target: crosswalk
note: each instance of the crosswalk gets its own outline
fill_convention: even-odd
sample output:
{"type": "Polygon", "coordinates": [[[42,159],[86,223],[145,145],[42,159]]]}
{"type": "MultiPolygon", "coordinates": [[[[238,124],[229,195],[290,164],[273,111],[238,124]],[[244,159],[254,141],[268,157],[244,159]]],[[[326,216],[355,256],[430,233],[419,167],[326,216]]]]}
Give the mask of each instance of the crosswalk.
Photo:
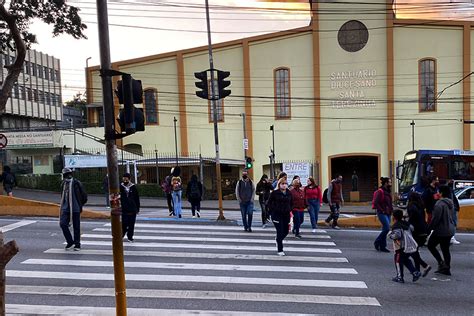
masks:
{"type": "MultiPolygon", "coordinates": [[[[128,311],[128,315],[297,315],[338,314],[338,308],[348,308],[357,315],[357,308],[373,308],[376,313],[381,306],[377,298],[367,295],[368,287],[325,230],[318,230],[315,235],[305,231],[301,240],[289,236],[285,242],[286,257],[277,257],[274,230],[257,228],[251,233],[243,232],[242,227],[218,225],[137,222],[134,243],[124,242],[124,248],[128,311]]],[[[6,306],[8,315],[27,314],[48,315],[115,315],[115,296],[110,224],[105,224],[82,233],[82,248],[81,252],[67,251],[60,247],[50,248],[7,269],[7,295],[11,298],[6,306]]]]}

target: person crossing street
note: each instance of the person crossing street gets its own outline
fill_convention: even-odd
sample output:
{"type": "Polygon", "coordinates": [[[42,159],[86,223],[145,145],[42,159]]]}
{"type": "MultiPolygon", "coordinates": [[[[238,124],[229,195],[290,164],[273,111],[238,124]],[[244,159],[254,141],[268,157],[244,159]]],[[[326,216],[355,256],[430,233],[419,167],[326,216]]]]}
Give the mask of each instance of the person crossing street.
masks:
{"type": "Polygon", "coordinates": [[[122,238],[126,235],[129,242],[134,242],[134,232],[136,217],[140,210],[140,202],[138,190],[134,183],[131,182],[131,176],[128,172],[123,175],[123,180],[120,186],[120,194],[122,210],[122,238]]]}

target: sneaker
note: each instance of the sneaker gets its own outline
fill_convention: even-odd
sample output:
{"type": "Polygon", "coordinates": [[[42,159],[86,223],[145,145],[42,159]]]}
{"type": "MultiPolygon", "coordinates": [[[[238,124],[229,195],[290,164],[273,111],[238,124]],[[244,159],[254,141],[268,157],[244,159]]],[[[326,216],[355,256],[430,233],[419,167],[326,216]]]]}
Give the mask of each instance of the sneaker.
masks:
{"type": "Polygon", "coordinates": [[[416,282],[422,275],[419,271],[415,271],[413,274],[413,280],[411,281],[416,282]]]}
{"type": "Polygon", "coordinates": [[[265,224],[263,224],[262,227],[264,229],[268,226],[265,224]]]}
{"type": "Polygon", "coordinates": [[[200,212],[198,211],[197,210],[196,214],[198,218],[202,217],[200,216],[200,212]]]}
{"type": "Polygon", "coordinates": [[[252,229],[250,228],[249,227],[247,231],[249,232],[252,232],[252,229]]]}
{"type": "Polygon", "coordinates": [[[374,246],[377,251],[380,251],[380,246],[376,243],[374,243],[374,246]]]}
{"type": "Polygon", "coordinates": [[[312,228],[312,233],[316,233],[316,228],[314,228],[313,230],[312,228]]]}
{"type": "Polygon", "coordinates": [[[177,217],[182,218],[182,215],[181,214],[177,217]]]}
{"type": "Polygon", "coordinates": [[[133,237],[132,239],[128,239],[128,242],[133,243],[134,241],[133,237]]]}
{"type": "Polygon", "coordinates": [[[426,277],[432,268],[429,264],[427,267],[423,269],[422,273],[422,277],[426,277]]]}
{"type": "Polygon", "coordinates": [[[71,249],[74,244],[75,243],[69,243],[65,246],[65,250],[71,250],[71,249]]]}
{"type": "Polygon", "coordinates": [[[244,228],[244,232],[245,230],[247,233],[248,229],[249,228],[244,228]]]}
{"type": "Polygon", "coordinates": [[[193,219],[197,217],[196,216],[192,216],[193,219]]]}
{"type": "Polygon", "coordinates": [[[392,278],[392,281],[399,283],[404,283],[404,279],[401,277],[397,276],[397,277],[392,278]]]}
{"type": "Polygon", "coordinates": [[[174,216],[174,214],[175,213],[171,212],[170,211],[169,216],[174,216]]]}
{"type": "Polygon", "coordinates": [[[276,253],[279,255],[277,256],[285,256],[285,253],[283,251],[281,252],[276,253]]]}
{"type": "Polygon", "coordinates": [[[386,253],[390,253],[390,250],[386,248],[380,248],[380,250],[378,251],[386,253]]]}
{"type": "Polygon", "coordinates": [[[340,227],[336,225],[332,227],[333,229],[340,230],[340,227]]]}
{"type": "Polygon", "coordinates": [[[81,246],[79,245],[75,245],[74,247],[74,251],[80,251],[81,250],[81,246]]]}
{"type": "Polygon", "coordinates": [[[300,234],[296,234],[295,237],[295,238],[300,239],[302,239],[302,236],[300,234]]]}
{"type": "Polygon", "coordinates": [[[450,241],[450,245],[451,244],[457,245],[461,243],[460,242],[456,240],[457,239],[453,236],[450,241]]]}
{"type": "Polygon", "coordinates": [[[330,222],[326,221],[325,222],[326,226],[330,227],[331,226],[330,222]]]}

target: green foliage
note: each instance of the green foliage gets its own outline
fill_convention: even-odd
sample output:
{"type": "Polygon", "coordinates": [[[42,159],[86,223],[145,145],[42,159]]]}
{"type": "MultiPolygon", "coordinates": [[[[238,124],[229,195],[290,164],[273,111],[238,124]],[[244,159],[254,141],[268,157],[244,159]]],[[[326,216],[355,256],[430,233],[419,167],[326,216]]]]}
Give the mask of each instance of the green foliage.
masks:
{"type": "Polygon", "coordinates": [[[23,188],[43,190],[46,191],[59,192],[61,184],[62,178],[61,174],[53,174],[51,175],[16,175],[17,183],[18,187],[23,188]]]}
{"type": "MultiPolygon", "coordinates": [[[[4,7],[9,14],[15,17],[15,23],[27,48],[29,48],[31,44],[36,42],[36,36],[29,31],[30,25],[34,19],[38,19],[48,24],[53,26],[53,35],[56,36],[63,33],[68,34],[77,39],[86,38],[83,32],[87,27],[82,21],[79,15],[80,10],[76,7],[66,4],[66,0],[11,0],[8,9],[2,1],[0,7],[4,7]]],[[[5,18],[0,15],[0,51],[8,47],[14,50],[13,43],[13,38],[8,25],[4,22],[5,18]]]]}

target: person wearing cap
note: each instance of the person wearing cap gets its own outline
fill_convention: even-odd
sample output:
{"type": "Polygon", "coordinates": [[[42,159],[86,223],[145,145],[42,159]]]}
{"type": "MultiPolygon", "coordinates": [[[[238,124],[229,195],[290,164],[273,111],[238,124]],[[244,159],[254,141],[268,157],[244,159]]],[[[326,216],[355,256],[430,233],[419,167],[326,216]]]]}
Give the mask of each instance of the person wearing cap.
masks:
{"type": "Polygon", "coordinates": [[[68,168],[62,169],[63,179],[61,186],[61,193],[62,191],[60,207],[60,225],[67,243],[64,249],[69,250],[74,246],[74,250],[78,251],[81,249],[80,236],[80,216],[83,207],[87,202],[87,195],[80,181],[73,178],[72,170],[68,168]],[[69,225],[72,220],[74,239],[69,229],[69,225]]]}
{"type": "Polygon", "coordinates": [[[127,236],[129,242],[133,242],[134,229],[137,215],[140,209],[140,202],[138,190],[134,183],[131,182],[131,177],[130,173],[125,173],[123,176],[122,182],[120,186],[120,195],[122,211],[122,237],[127,236]]]}
{"type": "Polygon", "coordinates": [[[244,227],[244,230],[248,232],[252,232],[251,228],[252,224],[254,205],[254,201],[256,190],[255,186],[252,180],[248,176],[248,172],[245,168],[242,174],[242,179],[238,181],[236,187],[235,191],[236,197],[239,203],[244,227]]]}

